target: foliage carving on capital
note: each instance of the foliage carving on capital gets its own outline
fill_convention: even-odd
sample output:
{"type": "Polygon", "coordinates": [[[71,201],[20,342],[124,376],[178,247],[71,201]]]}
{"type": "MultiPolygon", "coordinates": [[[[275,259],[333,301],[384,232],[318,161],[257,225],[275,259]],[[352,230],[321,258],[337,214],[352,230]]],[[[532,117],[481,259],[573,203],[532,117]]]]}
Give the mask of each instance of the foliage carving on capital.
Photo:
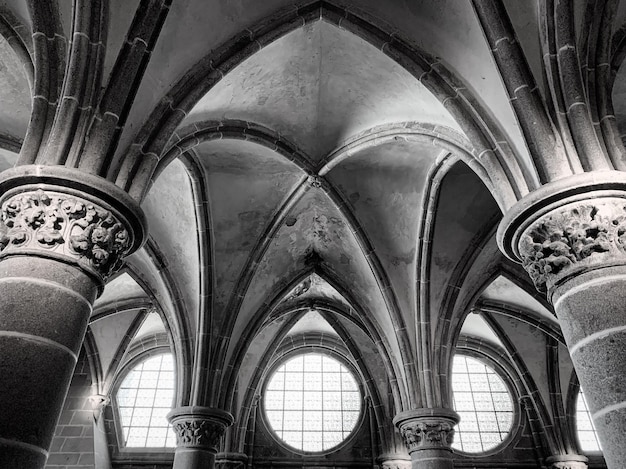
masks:
{"type": "Polygon", "coordinates": [[[198,447],[211,449],[216,451],[221,438],[225,431],[225,426],[220,423],[204,419],[193,418],[187,419],[179,419],[172,423],[177,439],[177,445],[180,447],[198,447]]]}
{"type": "Polygon", "coordinates": [[[626,256],[626,202],[617,208],[614,203],[588,203],[571,207],[564,207],[542,217],[525,232],[519,243],[519,251],[522,263],[539,291],[546,291],[554,278],[587,259],[597,258],[601,254],[610,253],[617,256],[626,256]]]}
{"type": "Polygon", "coordinates": [[[40,189],[13,195],[3,202],[0,209],[0,256],[15,253],[33,251],[43,254],[53,253],[73,259],[105,279],[121,267],[124,256],[128,253],[131,247],[130,235],[126,228],[113,213],[87,200],[74,196],[40,189]]]}
{"type": "Polygon", "coordinates": [[[424,420],[404,423],[401,427],[400,431],[407,447],[410,453],[417,450],[436,447],[445,448],[449,448],[453,441],[455,431],[452,423],[446,421],[424,420]]]}

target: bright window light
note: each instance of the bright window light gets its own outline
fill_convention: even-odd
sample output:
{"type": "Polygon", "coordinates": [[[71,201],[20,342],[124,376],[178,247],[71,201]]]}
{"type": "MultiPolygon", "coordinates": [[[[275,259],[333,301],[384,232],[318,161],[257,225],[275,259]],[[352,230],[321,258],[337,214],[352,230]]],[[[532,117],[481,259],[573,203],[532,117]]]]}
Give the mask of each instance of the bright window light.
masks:
{"type": "Polygon", "coordinates": [[[452,383],[455,410],[461,418],[456,431],[452,447],[463,452],[474,453],[480,453],[494,449],[502,443],[508,436],[511,430],[514,416],[514,410],[511,395],[505,383],[495,370],[478,359],[462,355],[456,355],[453,362],[452,383]]]}
{"type": "Polygon", "coordinates": [[[276,436],[289,446],[303,451],[312,452],[326,451],[338,445],[348,437],[358,422],[361,409],[361,396],[358,385],[352,373],[338,360],[319,353],[309,353],[296,356],[288,360],[278,367],[269,380],[265,390],[264,399],[265,412],[270,425],[276,436]]]}
{"type": "Polygon", "coordinates": [[[116,397],[123,435],[123,447],[176,447],[175,435],[166,418],[167,413],[171,410],[174,396],[174,363],[172,354],[160,354],[149,358],[139,363],[126,375],[117,392],[116,397]]]}
{"type": "Polygon", "coordinates": [[[576,422],[578,438],[580,445],[580,449],[586,452],[601,452],[601,447],[597,435],[582,389],[580,387],[576,405],[576,422]]]}

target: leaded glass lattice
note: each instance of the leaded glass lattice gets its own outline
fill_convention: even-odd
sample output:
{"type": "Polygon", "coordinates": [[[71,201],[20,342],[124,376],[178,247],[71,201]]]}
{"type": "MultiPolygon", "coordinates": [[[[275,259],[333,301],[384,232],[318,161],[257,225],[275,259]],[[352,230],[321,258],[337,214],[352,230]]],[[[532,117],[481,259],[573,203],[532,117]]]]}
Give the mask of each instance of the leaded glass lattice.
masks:
{"type": "Polygon", "coordinates": [[[122,429],[124,447],[175,447],[176,443],[174,434],[166,418],[167,413],[171,410],[174,396],[174,362],[171,354],[160,354],[146,359],[133,368],[125,377],[116,394],[117,403],[122,429]]]}
{"type": "Polygon", "coordinates": [[[576,422],[578,438],[580,445],[580,449],[584,451],[596,452],[601,451],[601,447],[597,435],[583,392],[581,387],[577,398],[576,409],[576,422]]]}
{"type": "Polygon", "coordinates": [[[344,365],[334,358],[318,353],[308,353],[295,356],[279,366],[269,379],[264,396],[264,405],[267,418],[272,429],[279,438],[288,445],[299,450],[315,452],[324,451],[335,447],[347,438],[356,426],[361,410],[361,397],[358,385],[353,375],[344,365]]]}
{"type": "Polygon", "coordinates": [[[514,412],[511,396],[502,378],[497,374],[493,368],[474,358],[462,355],[456,355],[453,362],[452,383],[455,410],[461,418],[457,428],[452,447],[459,450],[470,453],[480,453],[493,449],[506,439],[512,427],[514,412]]]}

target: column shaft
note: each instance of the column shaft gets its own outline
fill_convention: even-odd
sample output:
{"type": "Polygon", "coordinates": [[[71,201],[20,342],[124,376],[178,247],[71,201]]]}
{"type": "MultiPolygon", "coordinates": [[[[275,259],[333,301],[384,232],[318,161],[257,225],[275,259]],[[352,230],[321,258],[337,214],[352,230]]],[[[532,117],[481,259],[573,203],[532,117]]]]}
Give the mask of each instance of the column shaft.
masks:
{"type": "Polygon", "coordinates": [[[555,291],[554,306],[578,376],[593,418],[603,449],[604,457],[611,468],[623,467],[623,461],[626,461],[626,266],[619,266],[585,273],[565,283],[555,291]]]}
{"type": "Polygon", "coordinates": [[[0,369],[0,407],[2,414],[0,421],[0,467],[30,469],[44,465],[57,420],[64,402],[91,311],[91,305],[95,298],[97,286],[92,279],[74,267],[51,260],[33,257],[12,257],[0,262],[0,369]]]}

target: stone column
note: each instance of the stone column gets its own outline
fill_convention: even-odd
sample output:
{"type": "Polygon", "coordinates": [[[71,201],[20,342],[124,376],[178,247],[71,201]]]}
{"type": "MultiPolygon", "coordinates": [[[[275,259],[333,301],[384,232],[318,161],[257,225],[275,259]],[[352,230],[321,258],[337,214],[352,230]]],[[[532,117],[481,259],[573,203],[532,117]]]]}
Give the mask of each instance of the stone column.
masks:
{"type": "Polygon", "coordinates": [[[111,461],[105,424],[105,420],[103,416],[106,406],[110,404],[110,400],[107,396],[99,394],[95,394],[89,397],[93,410],[94,454],[94,469],[111,469],[111,461]]]}
{"type": "Polygon", "coordinates": [[[95,299],[102,291],[105,280],[121,265],[123,257],[137,249],[143,241],[146,229],[142,213],[138,205],[122,190],[100,178],[84,174],[72,169],[55,166],[22,166],[0,173],[0,462],[0,467],[16,469],[32,469],[44,466],[57,420],[65,398],[95,299]]]}
{"type": "Polygon", "coordinates": [[[411,460],[407,459],[406,455],[400,454],[384,454],[377,458],[378,467],[381,469],[411,469],[412,465],[411,460]]]}
{"type": "Polygon", "coordinates": [[[548,457],[546,461],[551,469],[588,469],[588,459],[584,456],[572,454],[568,454],[566,455],[561,455],[548,457]]]}
{"type": "Polygon", "coordinates": [[[177,446],[174,459],[173,469],[214,469],[216,457],[220,441],[227,427],[231,425],[234,420],[231,414],[219,409],[196,406],[188,406],[175,409],[168,414],[168,418],[176,434],[177,440],[177,446]]]}
{"type": "Polygon", "coordinates": [[[451,446],[454,434],[454,427],[459,421],[459,416],[452,409],[437,408],[435,409],[419,409],[402,412],[395,417],[393,422],[398,427],[408,449],[413,469],[454,469],[451,446]]]}
{"type": "Polygon", "coordinates": [[[246,469],[248,462],[248,458],[246,454],[240,453],[224,452],[217,454],[216,461],[215,465],[216,469],[246,469]]]}
{"type": "Polygon", "coordinates": [[[507,213],[499,228],[498,237],[500,248],[511,258],[521,261],[538,290],[546,292],[553,305],[594,420],[609,469],[621,469],[626,459],[626,174],[614,171],[582,174],[548,184],[523,199],[507,213]]]}

